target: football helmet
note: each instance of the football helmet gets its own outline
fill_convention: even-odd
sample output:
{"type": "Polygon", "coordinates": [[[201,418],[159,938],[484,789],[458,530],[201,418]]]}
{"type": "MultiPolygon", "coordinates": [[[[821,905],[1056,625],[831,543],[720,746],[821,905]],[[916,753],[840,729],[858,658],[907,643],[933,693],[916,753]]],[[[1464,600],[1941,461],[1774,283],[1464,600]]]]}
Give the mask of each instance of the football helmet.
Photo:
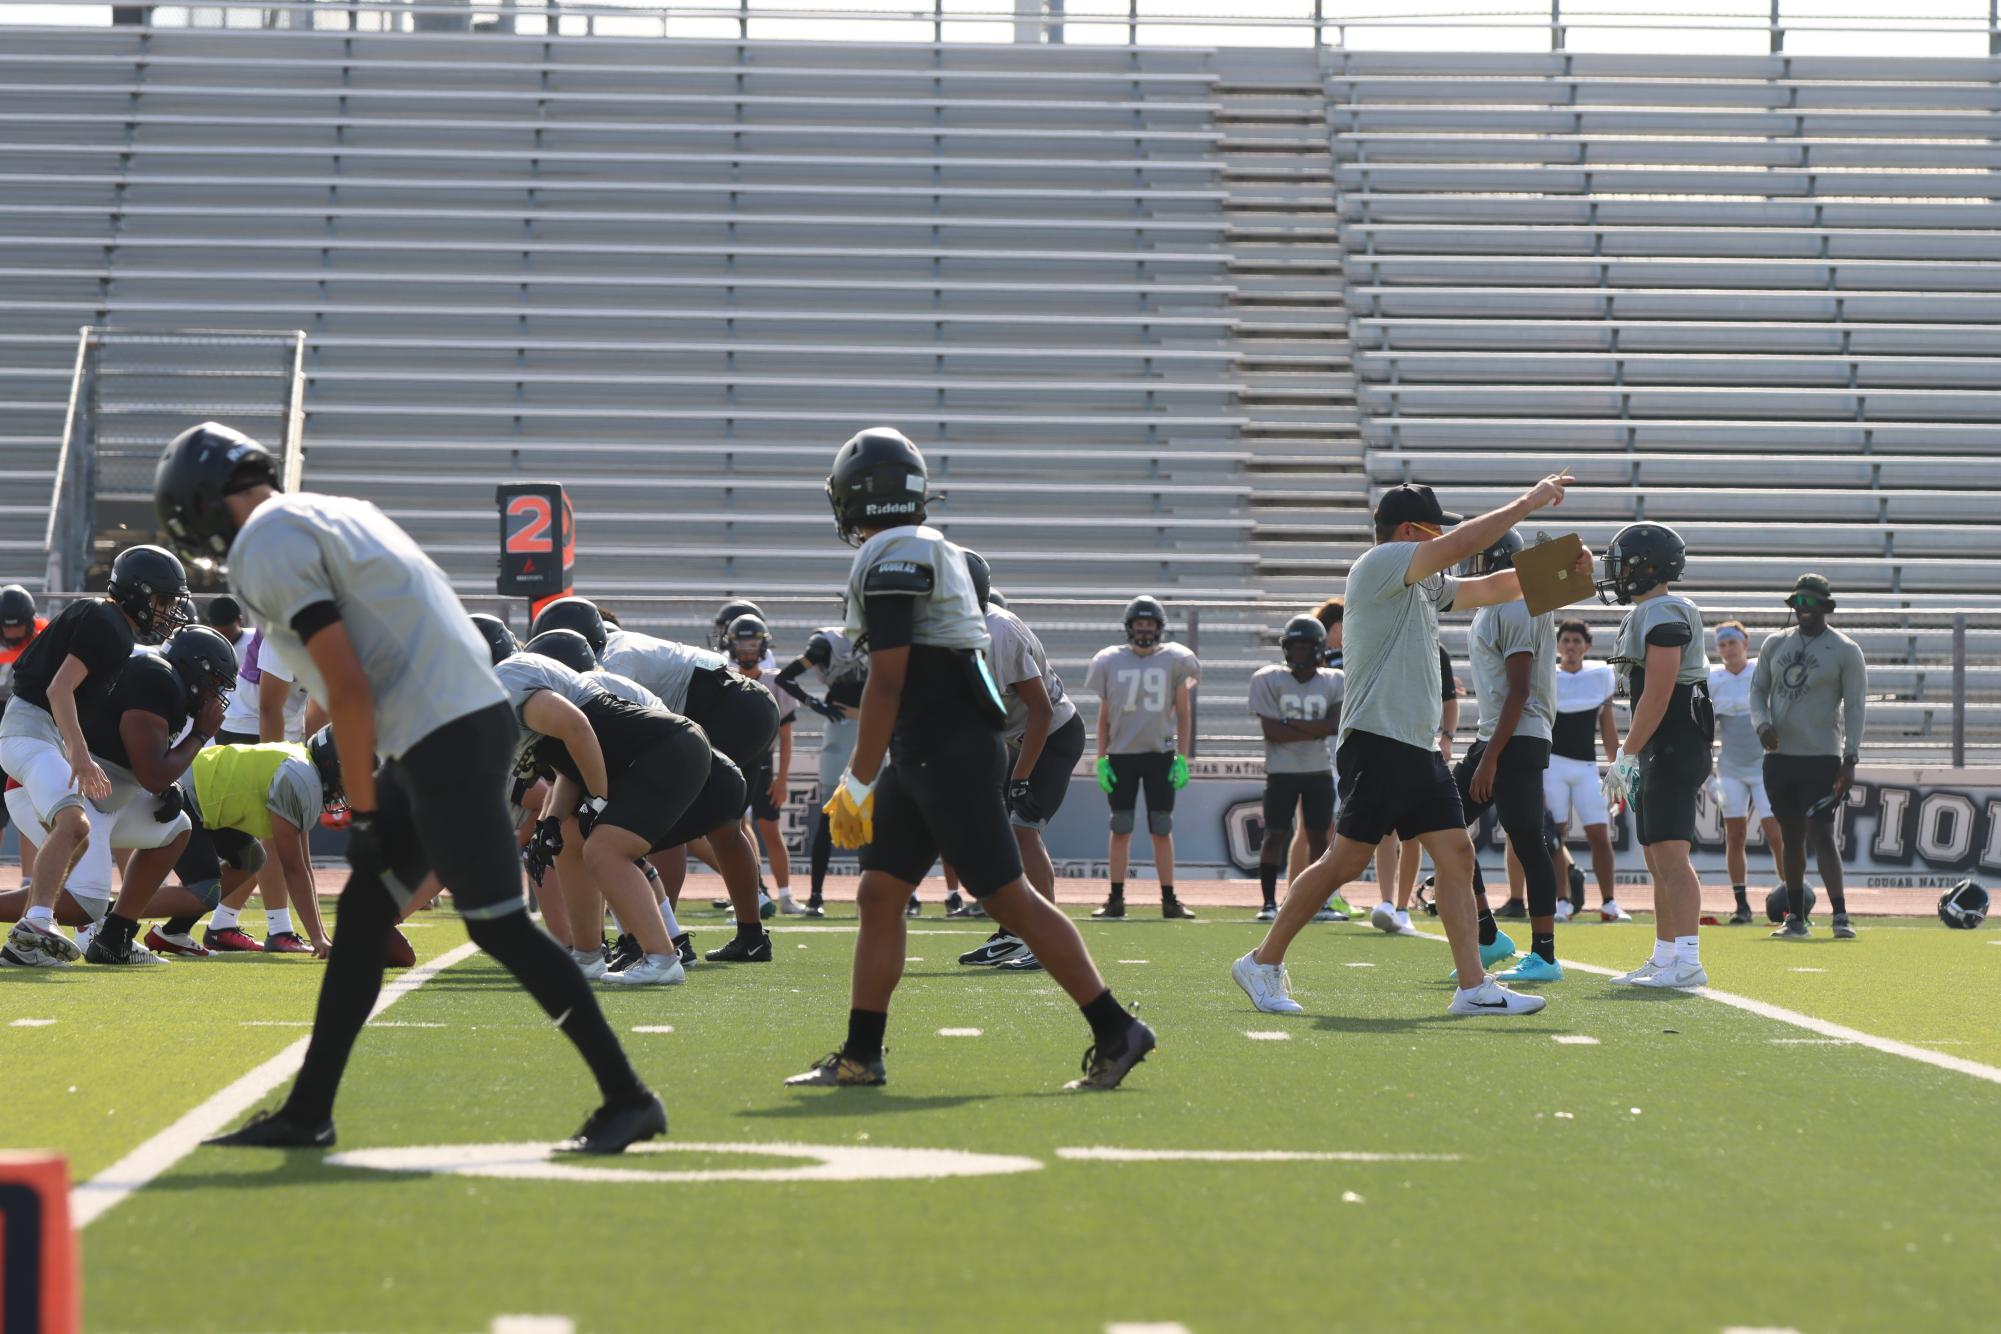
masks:
{"type": "Polygon", "coordinates": [[[523,651],[553,660],[580,674],[596,670],[597,662],[590,645],[580,632],[567,629],[549,629],[530,638],[523,651]]]}
{"type": "Polygon", "coordinates": [[[766,623],[760,616],[746,613],[735,618],[729,627],[728,640],[728,651],[738,666],[753,667],[761,663],[771,647],[772,638],[766,623]]]}
{"type": "Polygon", "coordinates": [[[960,551],[965,559],[978,604],[982,610],[986,609],[992,600],[992,584],[991,567],[984,557],[969,548],[960,547],[960,551]]]}
{"type": "Polygon", "coordinates": [[[472,613],[469,618],[480,635],[488,644],[491,664],[496,665],[505,658],[521,651],[521,644],[508,626],[496,616],[486,613],[472,613]]]}
{"type": "Polygon", "coordinates": [[[233,646],[215,628],[189,624],[167,638],[162,655],[179,677],[186,690],[186,703],[191,714],[207,695],[227,696],[237,688],[238,664],[233,646]]]}
{"type": "Polygon", "coordinates": [[[220,423],[206,422],[182,432],[164,448],[156,469],[154,499],[157,518],[177,548],[193,557],[219,558],[227,554],[238,527],[225,502],[226,495],[260,484],[279,486],[277,463],[270,451],[253,439],[220,423]]]}
{"type": "Polygon", "coordinates": [[[1285,626],[1280,639],[1280,647],[1287,666],[1296,669],[1303,666],[1319,667],[1327,639],[1325,627],[1313,616],[1302,614],[1291,618],[1285,626]]]}
{"type": "Polygon", "coordinates": [[[307,737],[304,743],[310,759],[322,782],[322,826],[334,829],[347,828],[349,813],[345,797],[339,756],[331,726],[327,725],[307,737]]]}
{"type": "Polygon", "coordinates": [[[1151,647],[1160,643],[1165,637],[1167,629],[1167,616],[1163,604],[1154,597],[1142,595],[1133,598],[1127,605],[1123,614],[1123,625],[1128,643],[1136,647],[1151,647]],[[1135,630],[1135,621],[1151,618],[1156,624],[1151,631],[1135,630]]]}
{"type": "MultiPolygon", "coordinates": [[[[1765,903],[1768,921],[1774,924],[1784,923],[1789,911],[1789,901],[1788,892],[1784,886],[1773,888],[1768,894],[1765,903]]],[[[1811,916],[1818,904],[1818,896],[1812,885],[1805,887],[1804,903],[1807,915],[1811,916]]]]}
{"type": "Polygon", "coordinates": [[[891,527],[922,522],[926,513],[927,469],[920,451],[906,436],[891,427],[875,427],[858,432],[840,447],[825,487],[840,538],[849,545],[861,546],[863,529],[891,527]]]}
{"type": "Polygon", "coordinates": [[[989,607],[995,607],[1006,609],[1008,605],[1006,597],[1001,591],[990,587],[986,597],[985,605],[989,607]]]}
{"type": "Polygon", "coordinates": [[[1487,548],[1467,558],[1459,567],[1458,573],[1461,578],[1474,578],[1513,568],[1515,558],[1526,546],[1524,539],[1515,530],[1509,530],[1487,548]]]}
{"type": "Polygon", "coordinates": [[[594,655],[603,653],[608,637],[604,622],[594,602],[582,597],[567,596],[548,603],[534,618],[529,631],[529,642],[549,631],[559,629],[575,631],[583,637],[594,655]]]}
{"type": "Polygon", "coordinates": [[[22,585],[14,584],[0,588],[0,648],[17,649],[25,646],[34,637],[37,608],[33,596],[22,585]]]}
{"type": "Polygon", "coordinates": [[[1990,894],[1978,883],[1968,879],[1959,882],[1946,891],[1939,901],[1937,911],[1941,920],[1947,927],[1957,929],[1973,929],[1980,926],[1989,912],[1990,894]]]}
{"type": "Polygon", "coordinates": [[[746,599],[738,599],[724,603],[713,619],[713,643],[718,650],[728,654],[730,647],[731,628],[737,619],[748,614],[764,620],[764,614],[757,604],[746,599]]]}
{"type": "Polygon", "coordinates": [[[1683,574],[1686,562],[1686,544],[1677,532],[1666,525],[1644,521],[1626,525],[1615,534],[1602,556],[1603,577],[1594,583],[1602,603],[1629,604],[1638,596],[1659,585],[1676,581],[1683,574]]]}
{"type": "Polygon", "coordinates": [[[125,548],[114,558],[107,589],[109,596],[134,622],[141,642],[157,644],[193,619],[193,606],[181,561],[166,549],[151,544],[125,548]]]}

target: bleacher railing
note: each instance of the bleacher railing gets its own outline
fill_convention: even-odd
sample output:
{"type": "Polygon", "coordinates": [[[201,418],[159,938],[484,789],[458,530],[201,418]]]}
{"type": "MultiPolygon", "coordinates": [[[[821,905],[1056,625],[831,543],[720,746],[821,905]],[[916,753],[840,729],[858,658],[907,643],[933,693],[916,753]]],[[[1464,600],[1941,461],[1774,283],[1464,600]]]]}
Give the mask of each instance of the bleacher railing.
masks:
{"type": "MultiPolygon", "coordinates": [[[[1588,49],[1608,41],[1627,51],[1715,50],[1714,38],[1746,40],[1745,50],[1796,51],[1795,39],[1850,39],[1864,35],[1949,41],[1952,49],[1926,47],[1924,54],[2001,54],[2001,0],[1925,0],[1913,13],[1888,4],[1878,14],[1857,14],[1851,4],[1813,0],[1712,0],[1696,12],[1569,0],[1468,6],[1448,0],[1265,0],[1261,6],[1164,0],[930,0],[876,7],[820,8],[777,0],[716,0],[709,4],[575,3],[570,0],[210,0],[194,4],[129,3],[110,6],[115,24],[161,27],[306,29],[358,33],[488,31],[534,36],[683,36],[835,40],[1156,45],[1347,46],[1354,35],[1379,48],[1384,36],[1434,48],[1442,34],[1463,34],[1459,47],[1480,49],[1480,32],[1506,34],[1517,51],[1524,36],[1553,50],[1588,49]]],[[[79,23],[102,24],[103,0],[37,0],[39,9],[73,8],[79,23]]]]}

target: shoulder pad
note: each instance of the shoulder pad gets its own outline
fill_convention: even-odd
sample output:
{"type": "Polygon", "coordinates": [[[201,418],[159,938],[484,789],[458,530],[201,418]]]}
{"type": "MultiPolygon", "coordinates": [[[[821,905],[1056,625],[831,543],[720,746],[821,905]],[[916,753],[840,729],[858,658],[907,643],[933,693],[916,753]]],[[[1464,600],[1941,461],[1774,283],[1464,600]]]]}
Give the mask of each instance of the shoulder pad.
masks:
{"type": "Polygon", "coordinates": [[[926,594],[932,591],[934,584],[933,570],[929,565],[908,559],[900,558],[881,561],[870,567],[863,578],[863,594],[926,594]]]}

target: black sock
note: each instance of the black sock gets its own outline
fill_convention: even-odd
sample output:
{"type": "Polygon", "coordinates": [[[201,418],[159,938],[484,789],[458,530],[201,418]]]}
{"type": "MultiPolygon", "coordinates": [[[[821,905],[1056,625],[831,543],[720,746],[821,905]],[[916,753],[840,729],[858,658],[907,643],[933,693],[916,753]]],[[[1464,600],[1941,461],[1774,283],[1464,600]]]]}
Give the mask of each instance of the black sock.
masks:
{"type": "Polygon", "coordinates": [[[1498,927],[1491,909],[1483,905],[1479,909],[1478,925],[1479,943],[1483,946],[1494,945],[1498,935],[1498,927]]]}
{"type": "Polygon", "coordinates": [[[831,855],[832,845],[829,817],[823,812],[819,815],[813,830],[810,847],[811,869],[811,885],[809,902],[816,905],[823,903],[823,892],[831,855]]]}
{"type": "Polygon", "coordinates": [[[108,912],[99,925],[98,937],[111,946],[117,946],[129,944],[135,936],[138,924],[136,920],[124,917],[114,912],[108,912]]]}
{"type": "Polygon", "coordinates": [[[1115,1055],[1124,1050],[1127,1030],[1133,1021],[1108,988],[1094,999],[1080,1007],[1084,1017],[1091,1027],[1100,1055],[1115,1055]]]}
{"type": "MultiPolygon", "coordinates": [[[[379,993],[389,935],[397,916],[395,903],[379,878],[352,876],[338,899],[333,948],[324,969],[310,1042],[298,1077],[280,1112],[297,1123],[316,1125],[330,1119],[338,1087],[354,1042],[379,993]]],[[[581,975],[569,965],[581,988],[581,975]]]]}
{"type": "Polygon", "coordinates": [[[1120,881],[1114,881],[1110,883],[1110,898],[1122,900],[1124,893],[1124,882],[1120,881]]]}
{"type": "Polygon", "coordinates": [[[1532,932],[1532,952],[1548,963],[1555,964],[1554,943],[1554,933],[1546,933],[1532,932]]]}
{"type": "Polygon", "coordinates": [[[164,925],[162,929],[167,934],[185,935],[190,933],[200,920],[199,916],[183,916],[169,919],[164,925]]]}
{"type": "Polygon", "coordinates": [[[1173,885],[1167,882],[1160,883],[1161,894],[1163,903],[1172,902],[1175,898],[1175,893],[1173,885]]]}
{"type": "Polygon", "coordinates": [[[766,933],[760,921],[752,921],[747,923],[738,921],[735,925],[735,933],[737,939],[754,944],[762,940],[766,933]]]}
{"type": "Polygon", "coordinates": [[[582,974],[553,939],[536,927],[522,911],[495,918],[467,920],[468,932],[475,944],[505,967],[574,1044],[589,1067],[606,1103],[628,1102],[645,1094],[647,1088],[633,1069],[582,974]]]}
{"type": "Polygon", "coordinates": [[[1805,897],[1805,884],[1803,879],[1797,883],[1787,886],[1788,911],[1791,916],[1804,920],[1806,916],[1805,897]]]}
{"type": "Polygon", "coordinates": [[[1747,910],[1749,906],[1747,894],[1747,887],[1743,884],[1734,884],[1732,887],[1736,909],[1747,910]]]}
{"type": "Polygon", "coordinates": [[[1260,864],[1260,879],[1263,903],[1264,907],[1275,907],[1276,887],[1280,869],[1277,865],[1260,864]]]}
{"type": "Polygon", "coordinates": [[[881,1060],[888,1013],[851,1008],[848,1035],[841,1053],[855,1061],[866,1063],[881,1060]]]}

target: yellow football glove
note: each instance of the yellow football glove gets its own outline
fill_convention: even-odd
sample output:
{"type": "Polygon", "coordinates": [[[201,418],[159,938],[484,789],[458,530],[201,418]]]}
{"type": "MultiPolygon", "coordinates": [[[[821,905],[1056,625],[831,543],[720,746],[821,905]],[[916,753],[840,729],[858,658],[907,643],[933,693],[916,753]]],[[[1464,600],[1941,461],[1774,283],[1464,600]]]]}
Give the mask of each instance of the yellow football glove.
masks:
{"type": "Polygon", "coordinates": [[[858,848],[873,840],[873,799],[875,783],[861,783],[850,773],[844,773],[834,795],[823,805],[823,812],[828,816],[830,834],[835,846],[843,848],[858,848]]]}

